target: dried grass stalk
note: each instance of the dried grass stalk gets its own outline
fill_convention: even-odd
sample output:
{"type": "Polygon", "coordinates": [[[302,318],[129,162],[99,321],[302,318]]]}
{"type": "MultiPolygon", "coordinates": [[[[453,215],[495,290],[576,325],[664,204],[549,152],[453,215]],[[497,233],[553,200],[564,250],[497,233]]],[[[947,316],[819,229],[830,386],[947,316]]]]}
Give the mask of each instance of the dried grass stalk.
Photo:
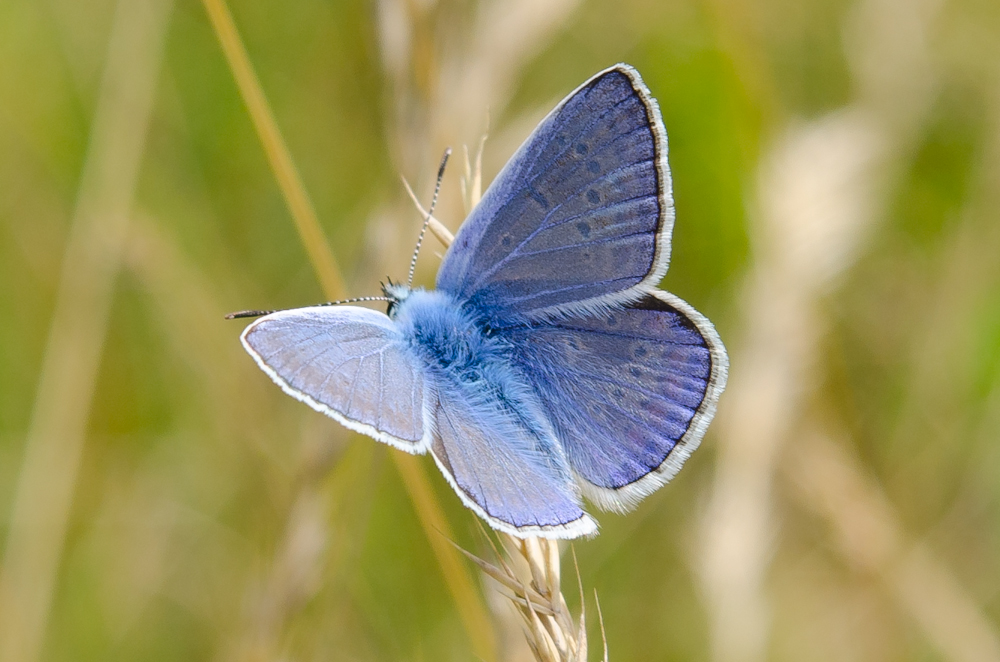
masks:
{"type": "MultiPolygon", "coordinates": [[[[521,618],[522,629],[529,647],[538,662],[574,662],[587,660],[586,621],[581,589],[581,611],[578,619],[573,619],[561,589],[560,549],[558,541],[535,537],[522,539],[501,533],[499,537],[503,551],[494,546],[496,564],[487,561],[465,550],[460,550],[494,582],[499,593],[509,600],[521,618]]],[[[606,644],[603,659],[608,660],[606,644]]]]}
{"type": "MultiPolygon", "coordinates": [[[[528,644],[538,662],[574,662],[587,660],[586,619],[581,585],[581,611],[578,621],[573,619],[561,590],[560,550],[558,541],[535,537],[520,539],[504,533],[498,533],[503,553],[491,541],[497,561],[495,565],[456,545],[458,549],[472,561],[494,582],[498,592],[511,602],[522,619],[522,628],[528,644]]],[[[477,204],[481,196],[482,179],[481,175],[482,153],[486,138],[485,134],[480,141],[475,155],[472,159],[467,148],[463,149],[464,163],[462,182],[463,196],[467,212],[477,204]]],[[[421,215],[428,219],[431,230],[447,248],[454,236],[435,218],[429,215],[404,177],[403,185],[421,215]]],[[[606,641],[603,660],[608,661],[606,641]]]]}

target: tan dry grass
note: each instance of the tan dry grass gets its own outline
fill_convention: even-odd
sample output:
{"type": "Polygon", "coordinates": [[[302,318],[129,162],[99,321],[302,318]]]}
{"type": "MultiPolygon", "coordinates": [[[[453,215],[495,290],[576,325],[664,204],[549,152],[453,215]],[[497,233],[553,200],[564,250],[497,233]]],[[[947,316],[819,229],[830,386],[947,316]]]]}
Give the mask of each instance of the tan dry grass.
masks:
{"type": "MultiPolygon", "coordinates": [[[[583,662],[587,660],[588,648],[585,612],[581,585],[581,611],[578,619],[573,619],[562,592],[559,541],[534,537],[522,539],[501,533],[499,537],[503,548],[503,553],[494,547],[497,564],[488,562],[467,551],[462,550],[495,584],[499,593],[511,603],[520,617],[525,639],[537,662],[583,662]]],[[[605,642],[603,659],[607,662],[608,654],[605,642]]]]}

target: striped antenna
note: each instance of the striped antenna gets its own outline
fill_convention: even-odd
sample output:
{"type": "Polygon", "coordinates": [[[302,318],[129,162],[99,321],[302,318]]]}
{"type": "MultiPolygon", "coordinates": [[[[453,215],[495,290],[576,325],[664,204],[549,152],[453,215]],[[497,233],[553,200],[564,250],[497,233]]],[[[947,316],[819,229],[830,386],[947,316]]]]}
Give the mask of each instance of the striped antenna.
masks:
{"type": "MultiPolygon", "coordinates": [[[[362,302],[383,301],[394,301],[390,297],[382,296],[368,296],[315,304],[314,307],[329,306],[354,303],[362,302]]],[[[282,309],[280,310],[248,310],[235,312],[225,315],[225,319],[234,319],[255,317],[259,317],[286,310],[294,310],[292,309],[282,309]]]]}
{"type": "Polygon", "coordinates": [[[413,281],[417,259],[422,242],[431,219],[437,202],[446,165],[450,156],[452,151],[450,147],[445,150],[439,169],[434,192],[430,207],[426,214],[416,245],[411,261],[408,276],[407,287],[411,287],[413,281]]]}

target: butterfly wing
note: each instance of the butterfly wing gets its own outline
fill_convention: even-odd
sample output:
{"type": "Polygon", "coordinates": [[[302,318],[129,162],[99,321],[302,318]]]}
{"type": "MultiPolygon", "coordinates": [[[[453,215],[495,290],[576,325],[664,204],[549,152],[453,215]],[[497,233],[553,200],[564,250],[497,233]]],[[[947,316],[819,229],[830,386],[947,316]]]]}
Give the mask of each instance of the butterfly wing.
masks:
{"type": "Polygon", "coordinates": [[[440,469],[465,504],[496,529],[518,536],[532,535],[555,538],[574,538],[596,532],[596,522],[583,511],[570,473],[561,457],[542,450],[529,432],[511,416],[504,413],[482,394],[456,384],[440,384],[436,389],[437,402],[433,409],[437,433],[431,447],[431,452],[440,469]]]}
{"type": "Polygon", "coordinates": [[[627,65],[618,65],[596,75],[571,94],[541,123],[502,170],[458,232],[443,261],[437,277],[437,287],[487,313],[494,327],[516,319],[534,319],[602,308],[602,304],[635,301],[660,281],[667,269],[673,208],[665,132],[657,105],[636,71],[627,65]]]}
{"type": "Polygon", "coordinates": [[[352,429],[411,453],[426,453],[431,437],[431,427],[425,419],[425,404],[430,396],[422,366],[391,320],[379,312],[358,307],[341,306],[303,308],[274,313],[258,319],[245,330],[241,337],[242,344],[260,366],[285,392],[352,429]]]}
{"type": "Polygon", "coordinates": [[[516,349],[516,361],[537,392],[566,453],[568,461],[581,482],[584,495],[605,509],[625,511],[672,478],[699,443],[712,418],[727,377],[729,358],[712,324],[679,298],[658,290],[628,307],[585,318],[572,318],[504,332],[516,349]]]}

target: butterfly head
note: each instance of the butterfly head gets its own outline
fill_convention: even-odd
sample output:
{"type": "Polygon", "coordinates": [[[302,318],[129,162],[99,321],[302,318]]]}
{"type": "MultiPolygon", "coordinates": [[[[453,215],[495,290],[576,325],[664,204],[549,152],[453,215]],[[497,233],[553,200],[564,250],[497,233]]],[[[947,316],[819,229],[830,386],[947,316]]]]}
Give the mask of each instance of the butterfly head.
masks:
{"type": "Polygon", "coordinates": [[[384,294],[388,299],[387,314],[390,318],[394,318],[399,305],[401,304],[409,297],[413,290],[409,285],[402,283],[395,283],[388,278],[386,283],[382,284],[382,290],[384,294]]]}

